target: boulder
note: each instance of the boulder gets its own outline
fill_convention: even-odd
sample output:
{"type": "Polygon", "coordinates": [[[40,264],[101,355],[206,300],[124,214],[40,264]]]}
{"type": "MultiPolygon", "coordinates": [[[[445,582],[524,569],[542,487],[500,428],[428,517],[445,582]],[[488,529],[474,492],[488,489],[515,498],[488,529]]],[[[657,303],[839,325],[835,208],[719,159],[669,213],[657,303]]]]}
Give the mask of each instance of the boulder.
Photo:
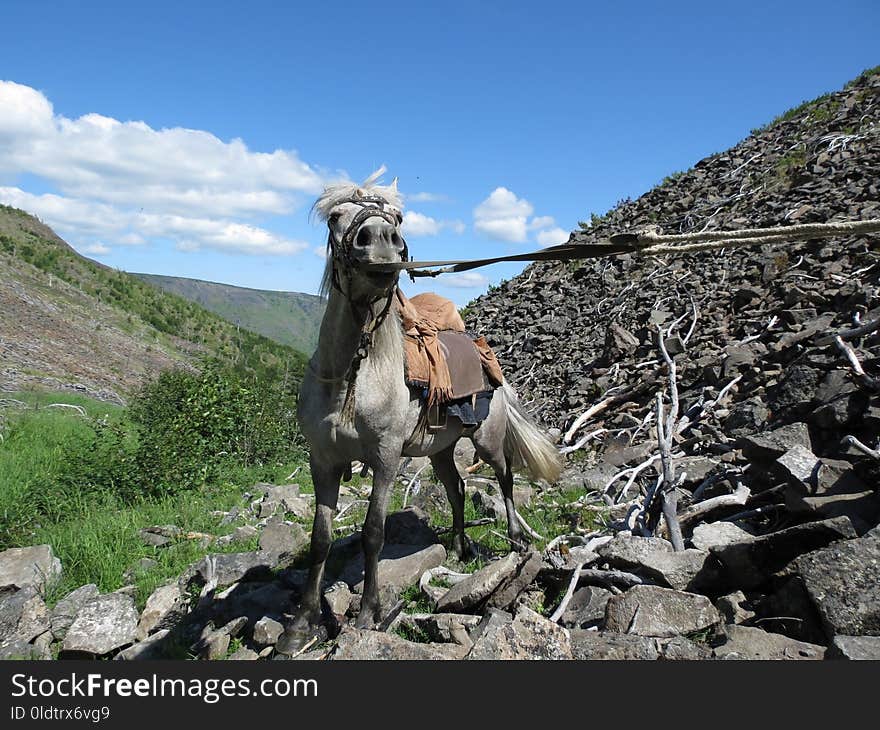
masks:
{"type": "Polygon", "coordinates": [[[278,565],[279,556],[261,551],[234,553],[219,553],[208,555],[189,569],[182,578],[184,586],[194,581],[200,584],[205,584],[215,577],[217,586],[223,586],[242,581],[270,581],[274,576],[272,569],[278,565]]]}
{"type": "Polygon", "coordinates": [[[19,590],[15,590],[10,585],[0,590],[0,644],[14,640],[27,643],[50,629],[50,614],[37,589],[33,584],[29,584],[19,590]]]}
{"type": "Polygon", "coordinates": [[[107,655],[134,642],[138,623],[138,614],[132,598],[123,594],[111,593],[94,598],[83,606],[68,629],[61,650],[61,655],[69,657],[99,657],[107,655]]]}
{"type": "Polygon", "coordinates": [[[129,660],[158,660],[166,658],[166,638],[170,634],[170,629],[160,629],[143,640],[138,642],[119,652],[114,656],[114,660],[118,660],[122,661],[129,660]]]}
{"type": "Polygon", "coordinates": [[[573,657],[580,660],[655,660],[659,658],[660,651],[655,640],[650,637],[606,631],[593,631],[577,629],[571,629],[570,634],[573,657]]]}
{"type": "Polygon", "coordinates": [[[462,659],[467,652],[467,648],[456,644],[436,643],[418,643],[406,640],[394,634],[374,631],[351,629],[346,628],[338,637],[336,648],[331,658],[337,660],[443,660],[462,659]]]}
{"type": "Polygon", "coordinates": [[[714,656],[719,659],[734,660],[822,660],[825,655],[825,647],[796,640],[781,634],[770,633],[757,628],[729,624],[724,628],[725,642],[714,649],[714,656]]]}
{"type": "MultiPolygon", "coordinates": [[[[379,586],[386,591],[398,594],[408,587],[417,583],[422,574],[427,570],[442,565],[446,558],[445,548],[438,543],[420,549],[417,545],[386,544],[380,554],[379,565],[379,586]]],[[[346,566],[339,579],[347,584],[356,593],[363,593],[364,563],[362,555],[346,566]]]]}
{"type": "Polygon", "coordinates": [[[162,628],[164,623],[181,614],[184,603],[184,597],[177,582],[161,586],[154,590],[147,600],[137,626],[136,636],[138,641],[142,641],[157,628],[162,628]]]}
{"type": "Polygon", "coordinates": [[[613,593],[603,588],[592,586],[586,586],[576,590],[566,610],[560,619],[560,625],[567,628],[587,628],[601,624],[604,619],[606,606],[613,593]]]}
{"type": "Polygon", "coordinates": [[[568,630],[548,620],[525,606],[521,606],[514,617],[496,609],[489,609],[478,626],[472,631],[471,638],[474,643],[466,658],[470,660],[539,660],[574,659],[568,630]]]}
{"type": "Polygon", "coordinates": [[[520,562],[519,556],[515,553],[510,553],[503,558],[489,563],[465,579],[450,588],[448,592],[439,599],[436,611],[446,613],[457,613],[466,612],[479,606],[487,598],[507,579],[515,574],[520,562]]]}
{"type": "Polygon", "coordinates": [[[629,571],[650,579],[654,582],[679,590],[692,590],[704,587],[717,581],[717,572],[708,552],[695,549],[688,549],[677,552],[673,551],[671,543],[661,539],[632,536],[619,536],[597,549],[598,553],[612,568],[629,571]]]}
{"type": "Polygon", "coordinates": [[[352,595],[348,585],[343,581],[337,581],[324,592],[324,599],[333,615],[340,619],[348,612],[352,599],[352,595]]]}
{"type": "Polygon", "coordinates": [[[710,550],[734,543],[741,543],[750,541],[754,536],[733,522],[724,521],[709,523],[703,523],[694,528],[691,538],[691,542],[694,548],[701,550],[710,550]]]}
{"type": "Polygon", "coordinates": [[[724,620],[726,624],[740,624],[755,617],[755,612],[748,608],[749,602],[742,590],[737,592],[722,596],[715,601],[715,605],[724,620]]]}
{"type": "Polygon", "coordinates": [[[792,564],[791,569],[799,575],[808,594],[820,616],[829,640],[838,634],[854,636],[880,635],[880,528],[875,528],[863,537],[839,542],[800,556],[792,564]]]}
{"type": "Polygon", "coordinates": [[[51,612],[51,627],[54,637],[59,640],[63,639],[69,627],[82,607],[100,594],[96,584],[87,584],[76,589],[56,603],[51,612]]]}
{"type": "Polygon", "coordinates": [[[284,629],[283,624],[268,617],[263,617],[254,624],[253,633],[253,637],[254,643],[261,647],[264,647],[276,644],[284,629]]]}
{"type": "Polygon", "coordinates": [[[826,659],[865,660],[880,660],[880,636],[855,636],[837,635],[833,640],[826,653],[826,659]]]}
{"type": "Polygon", "coordinates": [[[507,609],[512,606],[519,596],[527,589],[537,576],[543,565],[541,554],[533,549],[520,558],[519,563],[515,571],[504,579],[488,598],[485,605],[489,608],[507,609]]]}
{"type": "Polygon", "coordinates": [[[260,534],[259,543],[261,551],[271,556],[296,555],[309,544],[309,537],[302,527],[295,523],[287,523],[277,518],[271,518],[260,534]]]}
{"type": "Polygon", "coordinates": [[[606,606],[605,627],[607,631],[638,634],[644,636],[669,637],[702,631],[713,627],[721,622],[721,617],[707,597],[701,595],[654,586],[640,586],[632,588],[624,594],[612,597],[606,606]]]}
{"type": "Polygon", "coordinates": [[[747,458],[761,463],[768,464],[773,462],[792,448],[799,446],[811,452],[811,444],[807,426],[803,423],[797,422],[769,431],[742,436],[737,442],[737,446],[742,449],[747,458]]]}
{"type": "Polygon", "coordinates": [[[838,517],[821,521],[801,524],[743,542],[727,544],[710,550],[721,562],[730,581],[734,586],[745,589],[757,588],[766,582],[772,574],[784,568],[789,562],[802,553],[820,548],[840,539],[855,537],[856,533],[849,519],[845,517],[838,517]]]}
{"type": "Polygon", "coordinates": [[[428,514],[420,508],[411,506],[400,511],[387,515],[385,525],[385,542],[390,544],[424,546],[428,546],[439,542],[436,533],[430,525],[428,514]]]}
{"type": "Polygon", "coordinates": [[[10,548],[0,553],[0,588],[7,586],[22,588],[29,586],[42,590],[59,578],[62,572],[61,562],[54,554],[49,544],[19,548],[10,548]]]}

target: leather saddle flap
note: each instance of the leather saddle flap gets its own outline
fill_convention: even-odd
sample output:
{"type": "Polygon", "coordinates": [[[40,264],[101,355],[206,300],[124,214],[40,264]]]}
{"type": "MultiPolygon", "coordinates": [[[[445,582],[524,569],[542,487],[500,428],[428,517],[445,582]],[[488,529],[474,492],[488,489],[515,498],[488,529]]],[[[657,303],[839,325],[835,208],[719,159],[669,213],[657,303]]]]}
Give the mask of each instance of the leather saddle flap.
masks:
{"type": "Polygon", "coordinates": [[[482,391],[488,390],[492,387],[486,382],[482,361],[471,337],[465,333],[449,330],[438,332],[438,338],[449,370],[454,399],[467,397],[482,391]]]}

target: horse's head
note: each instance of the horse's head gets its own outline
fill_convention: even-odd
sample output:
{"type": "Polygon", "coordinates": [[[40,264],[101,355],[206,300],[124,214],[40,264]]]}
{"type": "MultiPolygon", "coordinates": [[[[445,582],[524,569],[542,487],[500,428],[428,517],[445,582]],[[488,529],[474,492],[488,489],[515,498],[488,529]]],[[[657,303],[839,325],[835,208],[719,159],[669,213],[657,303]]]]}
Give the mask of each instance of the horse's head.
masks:
{"type": "Polygon", "coordinates": [[[354,302],[374,301],[390,293],[396,284],[399,274],[395,271],[372,270],[366,265],[394,263],[406,260],[409,252],[399,229],[403,219],[401,210],[402,202],[395,180],[390,186],[379,186],[374,183],[384,171],[384,166],[360,185],[344,184],[327,187],[315,205],[315,209],[328,226],[327,267],[322,288],[326,292],[333,286],[354,302]]]}

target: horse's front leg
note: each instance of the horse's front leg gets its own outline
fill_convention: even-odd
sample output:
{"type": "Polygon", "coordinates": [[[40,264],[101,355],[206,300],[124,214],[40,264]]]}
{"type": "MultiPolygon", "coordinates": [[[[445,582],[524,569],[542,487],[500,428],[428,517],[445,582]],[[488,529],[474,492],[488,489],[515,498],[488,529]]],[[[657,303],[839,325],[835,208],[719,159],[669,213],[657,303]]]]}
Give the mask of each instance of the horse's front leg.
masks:
{"type": "Polygon", "coordinates": [[[326,560],[332,543],[332,521],[337,504],[342,467],[328,466],[319,464],[313,455],[311,459],[311,472],[315,490],[316,506],[311,539],[310,568],[306,588],[294,619],[286,628],[283,635],[275,647],[279,654],[294,654],[321,631],[321,588],[326,560]]]}
{"type": "Polygon", "coordinates": [[[379,597],[378,570],[379,555],[384,543],[385,524],[388,502],[400,457],[384,460],[381,466],[374,469],[373,487],[370,499],[370,503],[362,531],[362,542],[364,554],[364,584],[360,611],[356,623],[356,628],[371,629],[380,623],[383,617],[379,597]]]}

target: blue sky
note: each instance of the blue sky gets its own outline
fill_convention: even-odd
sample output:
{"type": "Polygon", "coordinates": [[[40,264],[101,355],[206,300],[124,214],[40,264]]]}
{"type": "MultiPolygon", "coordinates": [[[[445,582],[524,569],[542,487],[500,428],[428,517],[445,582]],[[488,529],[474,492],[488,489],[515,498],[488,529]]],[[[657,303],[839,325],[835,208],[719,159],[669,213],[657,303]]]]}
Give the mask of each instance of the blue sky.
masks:
{"type": "MultiPolygon", "coordinates": [[[[670,173],[729,147],[786,109],[833,89],[880,62],[880,4],[875,0],[820,2],[698,3],[373,2],[295,3],[151,2],[145,8],[124,3],[5,1],[0,59],[0,201],[37,213],[83,253],[124,270],[188,276],[252,287],[317,292],[325,232],[307,213],[322,183],[342,177],[360,180],[384,162],[408,198],[407,241],[416,259],[495,256],[559,242],[592,212],[603,213],[622,197],[637,197],[670,173]]],[[[523,267],[515,264],[485,268],[475,277],[443,278],[424,284],[462,304],[523,267]]]]}

